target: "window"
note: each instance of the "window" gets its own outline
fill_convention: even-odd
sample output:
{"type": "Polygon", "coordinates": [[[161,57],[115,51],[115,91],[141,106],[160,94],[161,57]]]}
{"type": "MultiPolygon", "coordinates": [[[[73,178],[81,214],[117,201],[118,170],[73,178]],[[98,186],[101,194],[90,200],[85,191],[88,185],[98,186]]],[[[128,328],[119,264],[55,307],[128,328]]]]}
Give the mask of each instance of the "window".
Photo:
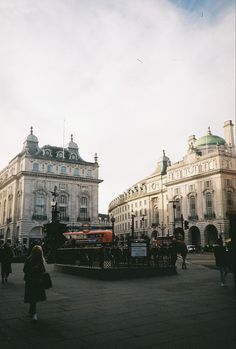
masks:
{"type": "Polygon", "coordinates": [[[225,187],[229,187],[233,184],[231,184],[231,179],[225,179],[225,187]]]}
{"type": "Polygon", "coordinates": [[[39,164],[37,163],[33,163],[33,171],[37,172],[38,170],[39,172],[39,164]]]}
{"type": "Polygon", "coordinates": [[[62,166],[61,169],[61,174],[66,174],[66,166],[62,166]]]}
{"type": "Polygon", "coordinates": [[[233,192],[229,191],[228,190],[226,194],[227,198],[227,206],[228,208],[232,208],[233,206],[233,192]]]}
{"type": "Polygon", "coordinates": [[[79,176],[79,170],[80,169],[76,168],[74,170],[74,176],[79,176]]]}
{"type": "Polygon", "coordinates": [[[92,171],[91,170],[87,170],[87,177],[92,177],[92,171]]]}
{"type": "Polygon", "coordinates": [[[50,156],[51,154],[50,150],[45,150],[45,154],[46,156],[50,156]]]}
{"type": "Polygon", "coordinates": [[[43,216],[45,212],[45,197],[44,193],[40,192],[38,192],[36,193],[35,202],[35,215],[38,216],[43,216]]]}
{"type": "Polygon", "coordinates": [[[61,195],[59,198],[59,211],[61,220],[67,220],[68,216],[67,218],[67,204],[68,200],[66,195],[61,195]]]}
{"type": "Polygon", "coordinates": [[[88,220],[88,197],[86,196],[82,196],[80,199],[80,209],[79,214],[81,222],[82,221],[88,220]]]}
{"type": "Polygon", "coordinates": [[[61,195],[60,198],[60,202],[58,203],[63,204],[67,204],[67,197],[65,195],[61,195]]]}
{"type": "Polygon", "coordinates": [[[210,216],[208,217],[212,216],[213,212],[212,207],[212,195],[209,191],[206,195],[206,212],[207,216],[210,216]]]}
{"type": "Polygon", "coordinates": [[[5,222],[6,219],[6,200],[4,200],[3,209],[3,225],[6,221],[5,222]]]}
{"type": "Polygon", "coordinates": [[[176,216],[176,220],[180,220],[181,218],[181,210],[180,201],[176,201],[175,204],[175,210],[176,216]]]}
{"type": "Polygon", "coordinates": [[[191,217],[195,217],[196,215],[196,198],[193,196],[191,196],[189,200],[190,208],[190,215],[191,217]]]}
{"type": "Polygon", "coordinates": [[[53,172],[53,166],[51,164],[47,166],[47,172],[53,172]]]}
{"type": "Polygon", "coordinates": [[[80,210],[80,219],[82,220],[86,220],[88,217],[87,207],[81,207],[80,210]]]}
{"type": "Polygon", "coordinates": [[[8,198],[8,217],[7,217],[10,222],[12,219],[12,205],[13,197],[11,194],[8,198]]]}
{"type": "Polygon", "coordinates": [[[87,206],[88,199],[86,198],[88,197],[82,196],[81,199],[81,206],[87,206]]]}

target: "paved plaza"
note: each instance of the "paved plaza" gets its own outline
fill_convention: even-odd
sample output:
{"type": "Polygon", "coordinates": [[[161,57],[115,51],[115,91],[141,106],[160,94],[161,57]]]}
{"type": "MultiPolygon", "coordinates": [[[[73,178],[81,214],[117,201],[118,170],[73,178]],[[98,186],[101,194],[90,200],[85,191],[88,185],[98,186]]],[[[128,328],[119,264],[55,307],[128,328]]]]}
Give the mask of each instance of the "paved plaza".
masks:
{"type": "Polygon", "coordinates": [[[13,264],[13,274],[9,277],[9,284],[0,284],[0,349],[18,349],[31,348],[35,349],[62,348],[91,349],[95,348],[114,349],[118,348],[173,349],[235,348],[235,304],[233,280],[233,275],[229,273],[226,287],[220,287],[219,273],[216,269],[191,262],[192,256],[189,261],[187,270],[182,270],[179,261],[177,267],[178,275],[115,281],[106,281],[90,279],[55,272],[52,264],[46,267],[51,274],[53,282],[53,288],[47,291],[47,302],[38,303],[39,321],[33,324],[28,316],[28,305],[23,303],[24,284],[22,269],[23,264],[13,264]]]}

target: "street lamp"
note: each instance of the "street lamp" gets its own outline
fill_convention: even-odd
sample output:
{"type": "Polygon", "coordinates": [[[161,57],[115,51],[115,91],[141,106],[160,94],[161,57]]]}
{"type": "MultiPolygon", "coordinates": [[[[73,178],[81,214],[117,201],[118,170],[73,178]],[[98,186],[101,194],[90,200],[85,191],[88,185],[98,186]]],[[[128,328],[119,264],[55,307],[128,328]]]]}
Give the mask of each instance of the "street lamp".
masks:
{"type": "Polygon", "coordinates": [[[174,201],[170,201],[168,202],[173,204],[172,208],[173,206],[173,236],[175,233],[175,226],[176,222],[175,213],[176,207],[176,203],[179,203],[179,200],[172,200],[174,201]]]}
{"type": "Polygon", "coordinates": [[[162,234],[162,238],[164,235],[164,230],[166,229],[166,225],[164,223],[163,225],[163,221],[160,225],[159,223],[160,230],[161,229],[162,234]]]}
{"type": "Polygon", "coordinates": [[[113,215],[111,215],[112,230],[112,243],[114,246],[115,235],[114,231],[114,227],[115,219],[113,215]]]}
{"type": "Polygon", "coordinates": [[[133,239],[134,237],[134,220],[135,214],[132,209],[131,214],[131,235],[133,239]]]}

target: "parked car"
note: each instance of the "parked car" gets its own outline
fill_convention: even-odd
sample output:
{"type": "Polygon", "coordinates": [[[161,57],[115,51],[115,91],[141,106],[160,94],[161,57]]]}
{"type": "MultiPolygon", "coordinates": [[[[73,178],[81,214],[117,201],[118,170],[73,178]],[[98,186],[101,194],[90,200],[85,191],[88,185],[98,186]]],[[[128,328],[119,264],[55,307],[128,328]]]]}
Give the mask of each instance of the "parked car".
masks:
{"type": "Polygon", "coordinates": [[[189,253],[192,253],[197,251],[197,246],[195,245],[187,245],[187,249],[189,253]]]}

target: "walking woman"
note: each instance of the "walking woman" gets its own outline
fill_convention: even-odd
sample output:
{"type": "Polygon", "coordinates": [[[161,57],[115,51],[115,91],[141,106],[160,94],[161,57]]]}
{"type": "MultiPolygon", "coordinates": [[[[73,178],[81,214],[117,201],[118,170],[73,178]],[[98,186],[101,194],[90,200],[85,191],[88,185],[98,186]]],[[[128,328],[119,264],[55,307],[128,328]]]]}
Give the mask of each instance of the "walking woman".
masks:
{"type": "Polygon", "coordinates": [[[3,245],[0,252],[1,268],[2,283],[7,283],[9,274],[12,273],[12,269],[11,265],[13,257],[13,253],[9,240],[3,245]]]}
{"type": "Polygon", "coordinates": [[[25,303],[29,303],[30,307],[29,308],[29,313],[33,321],[37,321],[38,320],[36,308],[36,303],[40,301],[46,301],[46,295],[45,290],[42,283],[42,275],[45,271],[45,262],[42,247],[36,244],[32,249],[31,253],[25,262],[23,270],[25,274],[24,278],[25,282],[25,286],[24,301],[25,303]]]}

